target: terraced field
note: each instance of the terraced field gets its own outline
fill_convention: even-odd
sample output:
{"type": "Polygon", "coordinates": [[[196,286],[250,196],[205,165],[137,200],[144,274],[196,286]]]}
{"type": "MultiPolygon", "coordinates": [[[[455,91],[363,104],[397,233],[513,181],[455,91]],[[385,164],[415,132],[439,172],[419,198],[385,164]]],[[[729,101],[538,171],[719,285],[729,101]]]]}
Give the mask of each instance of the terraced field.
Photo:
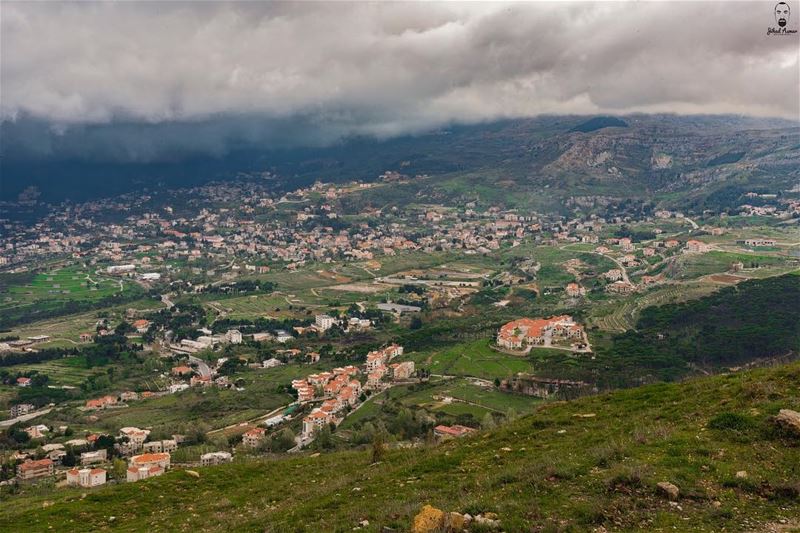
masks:
{"type": "Polygon", "coordinates": [[[602,330],[614,332],[621,332],[634,328],[640,312],[646,307],[680,302],[705,296],[716,290],[720,286],[713,283],[703,282],[692,282],[694,283],[673,284],[653,289],[643,294],[636,294],[621,300],[612,301],[607,304],[594,307],[588,319],[588,326],[596,326],[602,330]]]}
{"type": "Polygon", "coordinates": [[[5,368],[10,372],[24,372],[34,370],[42,374],[49,376],[51,384],[78,387],[92,374],[105,372],[105,369],[90,369],[85,367],[85,360],[81,357],[66,358],[48,361],[41,363],[26,365],[17,365],[5,368]]]}

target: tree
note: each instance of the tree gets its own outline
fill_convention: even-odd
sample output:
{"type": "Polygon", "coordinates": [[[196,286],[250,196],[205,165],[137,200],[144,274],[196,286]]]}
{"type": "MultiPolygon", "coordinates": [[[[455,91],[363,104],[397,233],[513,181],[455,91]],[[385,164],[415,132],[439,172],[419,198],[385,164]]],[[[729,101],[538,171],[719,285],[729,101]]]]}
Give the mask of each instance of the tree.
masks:
{"type": "Polygon", "coordinates": [[[127,466],[125,461],[119,458],[115,458],[112,462],[112,466],[111,473],[113,478],[119,481],[125,480],[127,476],[127,466]]]}
{"type": "Polygon", "coordinates": [[[386,448],[385,437],[384,433],[380,431],[376,431],[374,434],[371,449],[371,461],[373,464],[381,462],[385,456],[386,448]]]}

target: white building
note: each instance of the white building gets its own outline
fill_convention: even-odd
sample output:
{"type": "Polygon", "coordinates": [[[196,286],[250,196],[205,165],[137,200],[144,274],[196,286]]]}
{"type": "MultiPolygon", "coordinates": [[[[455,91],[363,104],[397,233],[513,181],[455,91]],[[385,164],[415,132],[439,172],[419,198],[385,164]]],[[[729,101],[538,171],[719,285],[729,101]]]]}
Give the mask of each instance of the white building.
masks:
{"type": "Polygon", "coordinates": [[[88,488],[103,485],[106,483],[107,474],[104,469],[96,468],[94,469],[85,468],[81,469],[73,469],[68,471],[66,477],[67,483],[72,486],[78,486],[88,488]]]}
{"type": "Polygon", "coordinates": [[[332,317],[326,314],[315,315],[315,324],[316,328],[322,331],[326,331],[332,327],[337,321],[332,317]]]}
{"type": "Polygon", "coordinates": [[[201,455],[201,466],[209,466],[232,462],[232,455],[227,452],[211,452],[201,455]]]}

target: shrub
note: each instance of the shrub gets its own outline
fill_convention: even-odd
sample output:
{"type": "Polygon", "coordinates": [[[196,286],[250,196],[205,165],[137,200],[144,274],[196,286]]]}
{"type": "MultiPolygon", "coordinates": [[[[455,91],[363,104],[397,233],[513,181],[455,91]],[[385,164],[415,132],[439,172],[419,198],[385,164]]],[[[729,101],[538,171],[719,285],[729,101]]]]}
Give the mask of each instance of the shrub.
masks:
{"type": "Polygon", "coordinates": [[[743,432],[755,427],[754,423],[748,416],[730,412],[724,412],[716,416],[709,421],[708,427],[712,429],[721,430],[729,430],[743,432]]]}

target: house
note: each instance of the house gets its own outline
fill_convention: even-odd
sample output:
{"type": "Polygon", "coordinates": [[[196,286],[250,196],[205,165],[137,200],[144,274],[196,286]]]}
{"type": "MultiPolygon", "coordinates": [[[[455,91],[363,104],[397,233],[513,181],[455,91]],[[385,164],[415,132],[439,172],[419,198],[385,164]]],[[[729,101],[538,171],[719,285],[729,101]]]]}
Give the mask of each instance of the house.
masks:
{"type": "Polygon", "coordinates": [[[634,250],[634,246],[630,238],[620,238],[619,240],[619,244],[623,252],[629,252],[634,250]]]}
{"type": "Polygon", "coordinates": [[[704,253],[710,251],[710,246],[707,244],[697,240],[687,240],[685,251],[695,253],[704,253]]]}
{"type": "Polygon", "coordinates": [[[217,451],[219,452],[211,452],[201,455],[201,466],[211,466],[226,463],[232,462],[232,455],[228,452],[217,451]]]}
{"type": "Polygon", "coordinates": [[[145,442],[142,446],[142,450],[146,453],[165,453],[163,452],[171,453],[177,450],[177,442],[174,440],[163,440],[157,441],[145,442]]]}
{"type": "Polygon", "coordinates": [[[606,272],[605,271],[604,277],[610,281],[615,281],[623,279],[623,274],[621,270],[619,269],[612,269],[606,272]]]}
{"type": "Polygon", "coordinates": [[[290,341],[294,339],[294,338],[291,334],[284,330],[278,330],[277,332],[276,330],[275,340],[280,343],[285,343],[290,341]]]}
{"type": "Polygon", "coordinates": [[[240,331],[235,329],[227,331],[225,335],[225,339],[228,343],[233,344],[241,344],[243,340],[243,337],[240,331]]]}
{"type": "Polygon", "coordinates": [[[31,439],[41,439],[47,436],[45,434],[49,432],[49,429],[46,425],[41,424],[35,425],[25,428],[24,431],[28,434],[31,439]]]}
{"type": "Polygon", "coordinates": [[[242,436],[242,441],[245,446],[253,448],[257,447],[261,443],[264,438],[266,434],[266,430],[262,428],[254,428],[245,432],[242,436]]]}
{"type": "Polygon", "coordinates": [[[446,440],[454,438],[458,438],[466,436],[475,432],[476,430],[472,428],[460,425],[447,426],[445,425],[439,425],[434,428],[434,436],[439,440],[446,440]]]}
{"type": "Polygon", "coordinates": [[[98,468],[92,469],[84,468],[79,470],[74,468],[67,472],[66,477],[67,483],[72,486],[78,486],[86,488],[89,488],[105,484],[107,475],[106,470],[98,468]]]}
{"type": "Polygon", "coordinates": [[[92,464],[105,462],[107,459],[107,449],[101,449],[99,450],[81,453],[80,458],[80,463],[84,466],[92,464]]]}
{"type": "Polygon", "coordinates": [[[180,366],[176,366],[171,369],[171,373],[173,376],[182,377],[190,375],[194,372],[190,367],[183,365],[180,366]]]}
{"type": "Polygon", "coordinates": [[[16,379],[17,386],[23,387],[27,387],[31,386],[32,382],[31,378],[25,377],[20,377],[16,379]]]}
{"type": "Polygon", "coordinates": [[[136,455],[130,458],[129,463],[129,467],[140,468],[144,467],[149,468],[155,466],[165,470],[169,469],[171,457],[169,453],[143,453],[145,454],[136,455]]]}
{"type": "Polygon", "coordinates": [[[635,291],[635,286],[632,284],[624,281],[618,280],[606,286],[605,289],[607,292],[619,294],[629,294],[635,291]]]}
{"type": "Polygon", "coordinates": [[[115,443],[115,448],[124,456],[129,456],[141,450],[145,441],[150,434],[150,430],[144,430],[134,427],[125,427],[120,429],[121,442],[115,443]]]}
{"type": "Polygon", "coordinates": [[[158,465],[153,465],[151,466],[132,466],[127,469],[126,476],[127,482],[135,482],[152,477],[160,476],[165,472],[165,468],[158,465]]]}
{"type": "Polygon", "coordinates": [[[406,361],[401,363],[394,363],[390,365],[392,372],[392,376],[394,380],[402,380],[409,379],[415,370],[415,365],[413,361],[406,361]]]}
{"type": "Polygon", "coordinates": [[[368,374],[366,386],[370,389],[376,389],[380,387],[381,381],[383,377],[386,373],[386,366],[379,366],[373,371],[368,374]]]}
{"type": "Polygon", "coordinates": [[[35,406],[32,404],[25,403],[23,404],[19,404],[12,406],[10,410],[10,414],[11,418],[16,418],[23,415],[27,414],[35,410],[35,406]]]}
{"type": "Polygon", "coordinates": [[[104,409],[117,403],[117,398],[113,396],[108,395],[95,399],[87,400],[85,404],[85,409],[89,410],[93,410],[104,409]]]}
{"type": "Polygon", "coordinates": [[[281,366],[284,364],[278,359],[274,358],[269,358],[271,359],[264,360],[262,363],[262,368],[271,368],[281,366]]]}
{"type": "Polygon", "coordinates": [[[586,295],[586,289],[577,283],[572,282],[566,285],[565,291],[568,296],[573,297],[578,297],[586,295]]]}
{"type": "Polygon", "coordinates": [[[119,399],[122,401],[134,401],[139,399],[139,394],[136,392],[130,391],[126,391],[121,393],[120,394],[119,399]]]}
{"type": "Polygon", "coordinates": [[[150,325],[150,321],[143,319],[135,320],[132,325],[137,332],[138,333],[142,334],[146,333],[150,325]]]}
{"type": "Polygon", "coordinates": [[[54,464],[52,460],[48,458],[34,461],[29,460],[17,466],[17,479],[22,482],[29,481],[51,477],[54,471],[54,464]]]}
{"type": "Polygon", "coordinates": [[[79,338],[81,342],[89,342],[93,340],[95,333],[85,332],[84,333],[80,333],[79,338]]]}
{"type": "Polygon", "coordinates": [[[322,427],[330,421],[330,415],[320,409],[315,409],[303,419],[303,425],[302,434],[303,438],[310,438],[318,429],[322,427]]]}

